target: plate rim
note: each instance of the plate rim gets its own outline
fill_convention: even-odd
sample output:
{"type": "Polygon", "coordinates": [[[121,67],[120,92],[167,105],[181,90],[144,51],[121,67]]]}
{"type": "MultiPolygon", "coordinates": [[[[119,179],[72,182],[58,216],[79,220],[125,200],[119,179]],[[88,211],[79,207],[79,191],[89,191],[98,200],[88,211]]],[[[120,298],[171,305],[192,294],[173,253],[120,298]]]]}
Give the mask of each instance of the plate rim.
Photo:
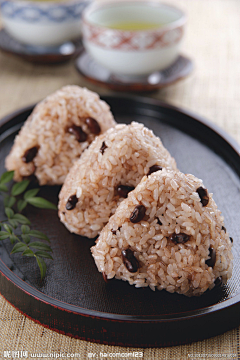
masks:
{"type": "MultiPolygon", "coordinates": [[[[108,98],[113,99],[127,99],[131,101],[140,102],[151,105],[158,106],[175,111],[193,119],[193,120],[203,124],[222,138],[226,142],[230,145],[240,158],[240,145],[231,135],[218,125],[211,121],[206,118],[205,116],[196,114],[194,111],[181,107],[177,106],[161,100],[153,98],[145,97],[137,95],[133,95],[113,94],[110,95],[106,94],[99,94],[100,98],[106,102],[108,98]]],[[[21,115],[26,112],[34,110],[33,109],[38,103],[32,103],[32,104],[21,107],[12,111],[11,113],[7,114],[0,118],[0,134],[5,131],[5,128],[2,132],[2,127],[7,123],[12,120],[16,117],[21,115]]]]}

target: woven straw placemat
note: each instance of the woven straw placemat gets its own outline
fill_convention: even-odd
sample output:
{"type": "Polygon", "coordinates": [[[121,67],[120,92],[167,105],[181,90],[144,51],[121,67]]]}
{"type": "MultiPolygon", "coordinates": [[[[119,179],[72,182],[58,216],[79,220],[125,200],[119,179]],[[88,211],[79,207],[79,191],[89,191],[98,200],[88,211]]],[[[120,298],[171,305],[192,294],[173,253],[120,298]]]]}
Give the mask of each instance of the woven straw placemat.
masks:
{"type": "MultiPolygon", "coordinates": [[[[239,89],[240,79],[240,68],[239,64],[240,54],[239,40],[240,28],[240,0],[176,0],[164,1],[179,6],[188,13],[188,24],[183,49],[183,53],[192,58],[195,64],[195,69],[189,77],[156,93],[151,96],[190,110],[204,116],[218,125],[231,135],[240,143],[240,126],[239,115],[240,93],[239,89]]],[[[239,340],[239,328],[207,340],[186,345],[167,348],[147,349],[137,349],[102,345],[74,339],[49,330],[27,318],[16,310],[0,296],[0,360],[7,358],[32,358],[31,355],[39,353],[39,360],[43,354],[48,354],[46,359],[52,359],[53,355],[70,354],[72,359],[87,359],[95,357],[109,359],[136,358],[125,354],[135,351],[144,359],[206,359],[210,358],[231,359],[240,359],[239,340]]],[[[101,94],[107,94],[111,92],[93,85],[84,80],[76,71],[72,63],[50,66],[33,65],[15,57],[0,52],[0,117],[26,105],[37,102],[60,87],[67,84],[75,84],[86,87],[101,94]]]]}

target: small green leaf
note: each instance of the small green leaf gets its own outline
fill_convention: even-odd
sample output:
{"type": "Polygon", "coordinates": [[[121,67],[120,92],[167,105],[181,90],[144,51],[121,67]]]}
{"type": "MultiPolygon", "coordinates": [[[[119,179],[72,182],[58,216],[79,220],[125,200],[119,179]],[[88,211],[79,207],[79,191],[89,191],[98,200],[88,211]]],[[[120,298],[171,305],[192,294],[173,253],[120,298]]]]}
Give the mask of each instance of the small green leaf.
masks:
{"type": "Polygon", "coordinates": [[[0,179],[0,183],[3,184],[4,184],[11,181],[12,180],[14,175],[14,171],[6,171],[8,172],[4,172],[1,177],[0,179]]]}
{"type": "Polygon", "coordinates": [[[11,244],[13,244],[17,241],[19,241],[19,240],[15,234],[11,234],[10,236],[10,240],[11,244]]]}
{"type": "Polygon", "coordinates": [[[36,195],[39,191],[40,190],[39,188],[35,188],[35,189],[28,190],[24,195],[24,199],[27,200],[28,198],[32,198],[36,196],[36,195]]]}
{"type": "Polygon", "coordinates": [[[28,234],[36,238],[47,240],[49,242],[50,242],[49,238],[43,233],[39,231],[35,230],[30,230],[28,234]]]}
{"type": "Polygon", "coordinates": [[[4,207],[11,207],[8,205],[9,201],[10,197],[11,196],[7,195],[4,197],[3,204],[4,202],[4,207]]]}
{"type": "Polygon", "coordinates": [[[28,234],[30,231],[30,227],[26,225],[22,225],[21,228],[21,232],[24,234],[28,234]]]}
{"type": "Polygon", "coordinates": [[[36,256],[36,258],[39,268],[40,268],[41,278],[42,280],[45,276],[46,272],[46,264],[44,260],[40,257],[36,256]]]}
{"type": "Polygon", "coordinates": [[[8,221],[11,226],[15,229],[17,228],[19,224],[17,220],[9,219],[8,221]]]}
{"type": "Polygon", "coordinates": [[[20,212],[27,206],[27,202],[24,200],[20,199],[17,204],[18,211],[20,211],[20,212]]]}
{"type": "Polygon", "coordinates": [[[45,251],[53,252],[52,251],[51,247],[46,244],[42,242],[31,242],[33,243],[29,243],[29,246],[34,248],[37,249],[45,251]]]}
{"type": "Polygon", "coordinates": [[[13,219],[14,213],[14,212],[11,208],[7,207],[5,209],[5,213],[7,216],[7,217],[11,219],[12,217],[13,219]]]}
{"type": "Polygon", "coordinates": [[[31,240],[30,236],[26,234],[22,234],[21,236],[23,240],[26,244],[29,244],[30,240],[31,240]]]}
{"type": "Polygon", "coordinates": [[[16,196],[24,192],[28,186],[30,181],[28,180],[24,180],[20,182],[13,185],[11,193],[14,196],[16,196]]]}
{"type": "Polygon", "coordinates": [[[26,249],[22,254],[24,256],[28,256],[33,257],[34,256],[34,252],[30,249],[26,249]]]}
{"type": "Polygon", "coordinates": [[[53,260],[52,256],[46,252],[44,251],[39,251],[35,252],[35,255],[40,256],[46,258],[52,259],[53,260]]]}
{"type": "Polygon", "coordinates": [[[4,231],[0,231],[0,240],[4,240],[8,238],[10,235],[9,233],[4,231]]]}
{"type": "Polygon", "coordinates": [[[4,199],[4,206],[7,207],[11,208],[14,204],[16,200],[16,198],[11,196],[6,196],[4,199]]]}
{"type": "Polygon", "coordinates": [[[12,234],[12,227],[7,224],[3,224],[3,226],[8,233],[11,234],[12,234]]]}
{"type": "Polygon", "coordinates": [[[30,204],[38,208],[52,209],[57,210],[57,206],[56,205],[52,203],[47,200],[40,197],[35,197],[31,198],[28,198],[27,201],[30,204]]]}
{"type": "Polygon", "coordinates": [[[13,217],[13,219],[18,221],[20,224],[31,224],[31,223],[24,215],[20,214],[15,214],[13,217]]]}
{"type": "Polygon", "coordinates": [[[3,184],[0,183],[0,191],[2,191],[7,192],[8,190],[7,186],[3,184]]]}
{"type": "Polygon", "coordinates": [[[18,253],[16,252],[21,252],[27,249],[27,245],[21,242],[18,242],[13,248],[11,252],[11,254],[18,253]]]}

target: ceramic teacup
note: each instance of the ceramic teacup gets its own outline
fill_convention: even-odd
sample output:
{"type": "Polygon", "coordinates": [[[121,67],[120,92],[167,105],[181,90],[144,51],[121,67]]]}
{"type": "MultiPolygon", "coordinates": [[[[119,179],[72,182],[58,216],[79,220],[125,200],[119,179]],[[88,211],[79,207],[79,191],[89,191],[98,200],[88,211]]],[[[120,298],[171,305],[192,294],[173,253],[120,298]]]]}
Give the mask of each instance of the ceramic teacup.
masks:
{"type": "Polygon", "coordinates": [[[183,37],[186,20],[185,14],[179,9],[159,2],[141,1],[118,1],[113,2],[93,3],[84,10],[82,20],[83,39],[85,48],[94,59],[99,63],[115,74],[133,76],[146,75],[166,68],[172,64],[178,57],[183,37]]]}
{"type": "Polygon", "coordinates": [[[2,22],[5,29],[11,36],[22,43],[37,46],[49,46],[60,45],[66,41],[73,40],[81,35],[81,18],[84,8],[89,4],[90,0],[57,0],[53,1],[35,0],[0,0],[0,6],[2,22]]]}

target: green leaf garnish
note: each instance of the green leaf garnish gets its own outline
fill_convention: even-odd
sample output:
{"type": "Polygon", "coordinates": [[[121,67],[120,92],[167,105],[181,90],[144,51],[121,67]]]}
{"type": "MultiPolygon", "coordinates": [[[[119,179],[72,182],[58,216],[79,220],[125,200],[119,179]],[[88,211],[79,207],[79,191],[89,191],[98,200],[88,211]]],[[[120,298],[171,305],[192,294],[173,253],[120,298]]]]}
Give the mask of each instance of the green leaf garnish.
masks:
{"type": "Polygon", "coordinates": [[[0,183],[3,184],[10,182],[12,180],[14,175],[14,171],[8,171],[4,173],[3,173],[0,179],[0,183]]]}
{"type": "Polygon", "coordinates": [[[23,240],[26,244],[30,244],[29,243],[31,239],[31,237],[30,236],[26,234],[22,234],[21,236],[23,240]]]}
{"type": "Polygon", "coordinates": [[[29,184],[29,180],[24,180],[22,181],[17,183],[13,185],[12,190],[11,192],[12,196],[16,196],[19,195],[25,191],[29,184]]]}
{"type": "Polygon", "coordinates": [[[8,233],[11,234],[12,234],[12,227],[7,224],[3,224],[3,226],[8,233]]]}
{"type": "Polygon", "coordinates": [[[52,250],[50,246],[42,242],[31,242],[30,244],[29,242],[29,247],[31,247],[35,249],[48,251],[51,252],[52,252],[52,250]]]}
{"type": "Polygon", "coordinates": [[[24,256],[28,256],[33,257],[34,256],[34,252],[30,249],[26,249],[22,254],[24,256]]]}
{"type": "Polygon", "coordinates": [[[12,180],[14,176],[14,171],[9,171],[2,174],[0,178],[0,192],[2,191],[5,214],[7,218],[0,221],[0,240],[4,240],[9,239],[12,244],[14,245],[11,254],[18,253],[22,253],[23,256],[31,257],[35,257],[41,274],[41,279],[43,279],[46,273],[46,264],[43,258],[53,259],[49,253],[52,252],[51,247],[42,241],[31,241],[31,237],[36,238],[50,242],[49,238],[45,234],[40,231],[32,229],[30,227],[31,221],[24,215],[20,214],[28,204],[30,204],[38,208],[52,209],[56,210],[57,206],[45,199],[40,197],[36,197],[36,196],[40,189],[38,188],[25,191],[29,184],[29,180],[24,180],[18,183],[16,183],[12,186],[10,194],[3,194],[8,192],[9,190],[6,184],[12,180]],[[35,253],[30,247],[37,250],[35,253]],[[15,207],[16,200],[17,202],[15,207]]]}
{"type": "Polygon", "coordinates": [[[35,188],[37,189],[32,189],[27,191],[24,195],[24,199],[27,200],[27,199],[35,197],[37,193],[38,193],[40,189],[39,189],[35,188]]]}
{"type": "Polygon", "coordinates": [[[48,237],[43,233],[39,231],[35,230],[32,230],[28,232],[28,234],[36,238],[47,240],[49,242],[50,242],[48,237]]]}
{"type": "Polygon", "coordinates": [[[34,197],[26,199],[27,202],[32,205],[38,208],[52,209],[57,210],[57,206],[56,205],[52,203],[47,200],[40,197],[34,197]]]}
{"type": "Polygon", "coordinates": [[[4,206],[7,207],[11,208],[15,203],[16,202],[16,198],[8,195],[4,198],[4,206]]]}
{"type": "Polygon", "coordinates": [[[24,200],[20,199],[17,204],[18,211],[20,211],[20,212],[27,206],[27,202],[24,200]]]}
{"type": "Polygon", "coordinates": [[[39,268],[40,268],[41,278],[42,280],[45,276],[46,272],[46,265],[45,261],[41,258],[42,257],[36,256],[36,258],[39,268]]]}
{"type": "Polygon", "coordinates": [[[21,228],[22,234],[28,234],[30,231],[30,227],[27,225],[22,225],[21,228]]]}
{"type": "Polygon", "coordinates": [[[8,218],[9,219],[13,218],[14,214],[14,212],[11,208],[7,207],[5,207],[5,213],[8,218]]]}
{"type": "Polygon", "coordinates": [[[7,192],[8,190],[7,186],[3,184],[0,183],[0,191],[2,191],[7,192]]]}
{"type": "Polygon", "coordinates": [[[16,252],[21,252],[27,249],[27,245],[21,242],[18,242],[13,248],[11,252],[11,254],[18,253],[16,252]]]}
{"type": "Polygon", "coordinates": [[[16,235],[14,234],[12,234],[9,236],[11,244],[13,244],[17,241],[20,241],[16,235]]]}
{"type": "Polygon", "coordinates": [[[44,251],[39,251],[35,252],[35,255],[40,256],[46,258],[52,259],[53,260],[52,256],[48,253],[44,251]]]}
{"type": "Polygon", "coordinates": [[[21,224],[28,224],[28,225],[32,223],[23,215],[21,214],[14,214],[13,219],[16,220],[21,224]]]}
{"type": "Polygon", "coordinates": [[[10,234],[8,232],[0,231],[0,240],[4,240],[10,237],[10,234]]]}
{"type": "Polygon", "coordinates": [[[8,221],[11,226],[15,229],[17,229],[18,225],[19,225],[18,221],[11,219],[8,220],[8,221]]]}

